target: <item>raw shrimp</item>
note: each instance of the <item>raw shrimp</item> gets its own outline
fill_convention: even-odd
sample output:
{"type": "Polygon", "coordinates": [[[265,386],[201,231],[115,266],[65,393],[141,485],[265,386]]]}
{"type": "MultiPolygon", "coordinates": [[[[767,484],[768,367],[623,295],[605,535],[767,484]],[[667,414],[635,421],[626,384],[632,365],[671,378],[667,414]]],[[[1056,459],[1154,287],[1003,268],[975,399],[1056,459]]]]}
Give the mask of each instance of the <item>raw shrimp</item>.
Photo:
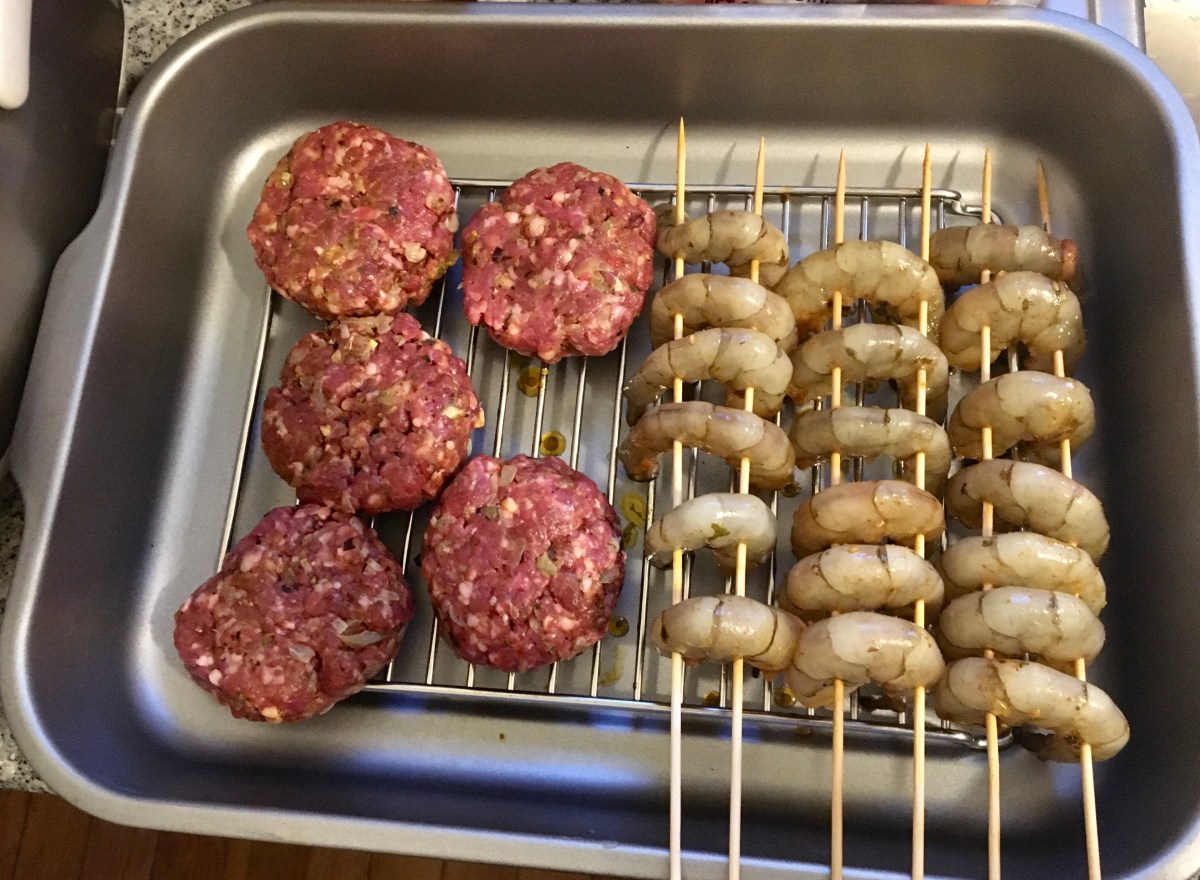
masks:
{"type": "Polygon", "coordinates": [[[916,328],[918,324],[920,303],[928,302],[928,329],[934,339],[944,310],[944,294],[933,267],[899,244],[886,241],[849,241],[810,255],[791,268],[774,288],[791,306],[801,333],[813,333],[821,330],[831,315],[831,303],[835,289],[842,293],[845,307],[852,307],[855,299],[863,299],[882,308],[888,323],[899,323],[916,328]]]}
{"type": "Polygon", "coordinates": [[[786,270],[789,262],[788,246],[783,233],[759,215],[746,210],[728,210],[716,211],[695,219],[686,219],[680,225],[672,225],[674,206],[666,205],[655,210],[659,222],[657,244],[659,252],[671,259],[681,258],[687,263],[715,262],[727,264],[732,271],[741,270],[747,273],[751,261],[760,260],[760,279],[765,286],[773,287],[786,270]]]}
{"type": "Polygon", "coordinates": [[[624,392],[628,402],[627,422],[635,424],[676,377],[691,382],[713,378],[735,391],[755,387],[755,413],[772,418],[781,408],[792,371],[790,360],[771,337],[758,331],[741,328],[710,328],[661,345],[644,361],[627,385],[624,392]]]}
{"type": "Polygon", "coordinates": [[[1077,546],[1097,561],[1102,556],[1109,543],[1109,528],[1100,501],[1083,485],[1051,468],[1034,463],[1005,460],[988,460],[958,471],[950,480],[945,495],[947,512],[970,528],[979,528],[982,522],[982,503],[986,501],[994,505],[995,519],[1017,529],[1024,528],[1077,546]]]}
{"type": "Polygon", "coordinates": [[[651,624],[651,638],[656,648],[666,656],[678,651],[688,665],[709,661],[723,662],[740,657],[748,664],[771,674],[781,671],[791,662],[804,624],[786,612],[748,597],[727,595],[692,597],[673,605],[658,616],[651,624]]]}
{"type": "Polygon", "coordinates": [[[738,543],[746,544],[747,568],[755,568],[769,557],[776,544],[777,520],[767,504],[755,495],[734,493],[711,493],[687,501],[671,510],[653,524],[646,534],[644,550],[650,562],[659,567],[670,566],[675,547],[689,552],[704,546],[711,548],[720,567],[727,572],[732,572],[736,565],[738,543]]]}
{"type": "Polygon", "coordinates": [[[697,273],[686,275],[662,287],[653,298],[650,314],[650,332],[652,345],[657,347],[674,338],[674,314],[682,314],[685,336],[707,327],[741,327],[757,330],[773,338],[783,350],[789,352],[795,348],[798,339],[794,315],[784,299],[761,285],[744,278],[697,273]]]}
{"type": "Polygon", "coordinates": [[[977,459],[982,457],[981,427],[992,427],[992,457],[999,457],[1019,443],[1024,444],[1024,451],[1036,461],[1056,464],[1059,460],[1061,440],[1070,439],[1073,448],[1078,448],[1091,436],[1095,427],[1094,403],[1088,389],[1079,381],[1033,370],[1023,370],[993,378],[965,396],[954,411],[949,424],[949,436],[956,453],[964,458],[977,459]]]}
{"type": "Polygon", "coordinates": [[[1045,761],[1078,761],[1082,744],[1090,743],[1094,760],[1104,760],[1117,754],[1129,740],[1129,727],[1125,716],[1106,693],[1095,685],[1037,663],[1003,659],[967,658],[950,663],[934,691],[934,705],[939,718],[983,726],[988,713],[994,714],[1001,723],[1014,727],[1034,725],[1044,731],[1016,731],[1018,740],[1045,761]]]}
{"type": "Polygon", "coordinates": [[[913,551],[899,545],[843,544],[799,560],[787,574],[784,594],[780,598],[780,604],[804,619],[816,619],[834,613],[885,608],[900,611],[908,608],[919,600],[925,600],[929,615],[935,615],[943,600],[943,580],[932,565],[913,551]]]}
{"type": "Polygon", "coordinates": [[[659,467],[658,455],[671,448],[676,439],[685,446],[700,448],[724,459],[735,468],[743,457],[750,459],[750,482],[757,487],[767,489],[782,489],[792,481],[794,474],[794,453],[785,433],[777,426],[752,413],[699,401],[663,404],[649,411],[631,430],[618,449],[618,456],[630,478],[637,481],[649,481],[657,475],[659,467]]]}
{"type": "Polygon", "coordinates": [[[797,558],[838,544],[877,543],[887,540],[910,545],[917,535],[925,535],[927,539],[939,537],[944,530],[945,522],[941,501],[930,493],[896,479],[845,483],[821,491],[796,510],[791,535],[792,548],[797,558]]]}
{"type": "Polygon", "coordinates": [[[935,421],[910,410],[852,406],[835,409],[811,410],[798,413],[790,431],[790,438],[797,455],[797,467],[806,468],[819,461],[827,460],[834,450],[848,456],[860,456],[868,460],[887,454],[900,462],[905,479],[915,483],[915,457],[919,451],[926,454],[926,489],[938,495],[944,486],[951,462],[950,444],[945,430],[935,421]]]}
{"type": "Polygon", "coordinates": [[[1032,532],[1013,532],[988,537],[974,536],[960,539],[951,544],[937,562],[944,579],[947,597],[952,598],[982,589],[984,584],[1022,586],[1067,593],[1078,596],[1095,615],[1106,605],[1106,588],[1102,575],[1090,556],[1078,547],[1032,532]]]}
{"type": "Polygon", "coordinates": [[[933,636],[910,621],[869,611],[855,611],[822,620],[810,625],[802,632],[792,661],[785,671],[787,684],[797,702],[806,707],[833,706],[834,679],[842,680],[847,694],[869,681],[878,682],[889,692],[897,694],[933,684],[943,673],[945,664],[933,636]]]}
{"type": "Polygon", "coordinates": [[[1052,370],[1054,351],[1062,349],[1067,370],[1077,362],[1085,346],[1085,335],[1078,298],[1066,285],[1032,272],[1012,272],[966,291],[948,308],[942,322],[940,343],[950,364],[963,369],[973,370],[981,368],[980,329],[986,325],[991,329],[989,364],[1012,343],[1023,343],[1029,352],[1024,364],[1029,369],[1052,370]]]}
{"type": "Polygon", "coordinates": [[[1071,283],[1077,272],[1077,247],[1073,241],[1056,239],[1037,226],[1013,226],[994,224],[982,224],[969,227],[952,227],[934,232],[930,241],[930,260],[943,284],[954,286],[979,283],[984,268],[996,272],[1036,272],[1053,280],[1071,283]]]}
{"type": "Polygon", "coordinates": [[[927,376],[927,411],[934,420],[941,421],[945,414],[948,383],[948,367],[946,357],[935,343],[915,330],[905,326],[862,323],[823,332],[810,338],[791,354],[793,370],[789,394],[798,405],[830,395],[832,370],[841,367],[843,384],[873,380],[895,380],[898,386],[903,407],[915,409],[918,370],[924,366],[927,376]]]}
{"type": "Polygon", "coordinates": [[[1024,587],[1002,586],[986,592],[971,593],[951,601],[942,611],[938,624],[938,641],[947,659],[959,658],[990,649],[1003,656],[1020,658],[1024,654],[1033,655],[1050,665],[1060,667],[1082,657],[1088,662],[1094,660],[1103,646],[1105,635],[1103,624],[1082,600],[1070,594],[1024,587]]]}

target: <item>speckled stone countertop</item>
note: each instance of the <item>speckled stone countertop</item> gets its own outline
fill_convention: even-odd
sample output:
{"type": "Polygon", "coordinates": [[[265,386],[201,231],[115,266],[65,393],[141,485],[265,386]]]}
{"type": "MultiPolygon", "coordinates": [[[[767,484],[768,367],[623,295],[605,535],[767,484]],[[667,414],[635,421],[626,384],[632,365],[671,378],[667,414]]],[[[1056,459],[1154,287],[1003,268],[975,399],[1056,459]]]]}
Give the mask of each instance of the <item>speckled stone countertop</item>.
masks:
{"type": "MultiPolygon", "coordinates": [[[[126,54],[125,73],[127,89],[133,87],[149,66],[176,40],[199,25],[227,11],[247,5],[255,0],[123,0],[126,34],[126,54]]],[[[10,475],[0,480],[0,617],[4,612],[24,524],[24,511],[19,492],[10,475]]],[[[47,787],[21,755],[0,706],[0,788],[20,789],[30,791],[48,791],[47,787]]]]}

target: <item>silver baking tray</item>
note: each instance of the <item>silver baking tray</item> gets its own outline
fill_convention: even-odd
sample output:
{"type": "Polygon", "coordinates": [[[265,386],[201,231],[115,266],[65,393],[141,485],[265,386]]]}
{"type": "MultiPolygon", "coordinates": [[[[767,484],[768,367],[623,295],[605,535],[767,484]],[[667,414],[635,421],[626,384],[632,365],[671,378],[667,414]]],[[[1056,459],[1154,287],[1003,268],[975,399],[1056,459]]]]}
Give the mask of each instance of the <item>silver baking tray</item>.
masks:
{"type": "MultiPolygon", "coordinates": [[[[1200,498],[1196,338],[1200,148],[1181,100],[1137,49],[1101,28],[1055,13],[1006,9],[428,6],[421,9],[276,3],[233,14],[185,39],[153,71],[126,112],[97,216],[58,264],[14,443],[13,466],[26,500],[27,526],[0,649],[2,699],[25,754],[55,789],[90,812],[129,824],[643,877],[666,876],[667,748],[664,663],[638,645],[644,623],[664,602],[664,580],[631,552],[620,612],[630,630],[571,663],[514,679],[468,668],[437,643],[425,604],[394,666],[359,695],[317,720],[281,729],[235,721],[188,681],[171,648],[171,613],[211,573],[226,545],[273,505],[293,500],[258,455],[255,412],[287,349],[311,324],[298,310],[268,295],[243,234],[265,172],[299,132],[342,117],[376,124],[436,149],[459,186],[464,217],[495,188],[535,166],[567,159],[620,175],[657,200],[673,179],[675,119],[687,116],[692,209],[744,201],[759,134],[768,140],[768,212],[788,227],[796,258],[822,245],[838,150],[848,153],[850,233],[913,242],[921,151],[933,142],[938,223],[971,222],[985,144],[996,155],[995,211],[1016,221],[1036,218],[1035,161],[1045,161],[1053,187],[1055,228],[1082,244],[1090,350],[1079,372],[1099,402],[1101,431],[1079,454],[1075,472],[1105,499],[1116,540],[1103,565],[1110,587],[1107,649],[1091,673],[1122,705],[1135,725],[1131,746],[1096,772],[1107,876],[1184,879],[1200,867],[1200,702],[1189,680],[1200,615],[1200,546],[1192,517],[1200,498]]],[[[467,359],[490,416],[475,449],[530,452],[546,430],[562,433],[570,457],[619,504],[639,492],[611,462],[619,381],[649,350],[642,324],[616,354],[552,367],[541,394],[519,390],[524,364],[465,327],[455,275],[417,314],[467,359]]],[[[747,688],[744,871],[749,878],[826,876],[829,719],[780,706],[772,689],[753,679],[747,688]]],[[[846,857],[856,876],[899,876],[909,866],[910,719],[864,698],[848,724],[846,857]]],[[[1079,774],[1009,747],[1002,752],[1005,872],[1011,878],[1084,876],[1079,774]]],[[[727,684],[716,669],[689,674],[684,744],[684,850],[689,879],[724,875],[729,721],[727,684]]],[[[931,876],[974,877],[985,874],[985,765],[975,736],[933,722],[928,747],[928,866],[931,876]]],[[[377,527],[413,577],[424,517],[381,516],[377,527]]],[[[751,592],[766,597],[790,561],[783,545],[774,569],[751,580],[751,592]]],[[[724,584],[700,561],[690,573],[693,591],[720,591],[724,584]]],[[[697,489],[726,484],[728,471],[699,463],[697,489]]],[[[784,519],[796,499],[776,498],[784,519]]]]}

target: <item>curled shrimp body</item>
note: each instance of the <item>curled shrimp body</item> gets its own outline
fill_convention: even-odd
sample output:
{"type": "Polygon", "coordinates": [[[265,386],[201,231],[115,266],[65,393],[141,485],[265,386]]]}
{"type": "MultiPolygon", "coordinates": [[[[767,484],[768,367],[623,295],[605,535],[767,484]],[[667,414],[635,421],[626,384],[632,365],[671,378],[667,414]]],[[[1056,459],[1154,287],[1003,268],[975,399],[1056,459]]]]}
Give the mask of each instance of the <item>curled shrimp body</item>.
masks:
{"type": "Polygon", "coordinates": [[[880,543],[886,540],[903,544],[912,544],[917,535],[925,535],[927,539],[936,538],[944,531],[945,521],[941,501],[935,496],[908,483],[895,480],[854,481],[830,487],[813,496],[795,512],[791,537],[792,548],[798,558],[839,544],[880,543]]]}
{"type": "Polygon", "coordinates": [[[936,561],[944,579],[946,595],[951,598],[981,590],[984,584],[1021,586],[1077,595],[1095,615],[1106,605],[1106,588],[1102,575],[1090,556],[1080,548],[1033,532],[1012,532],[987,537],[975,536],[958,539],[936,561]]]}
{"type": "Polygon", "coordinates": [[[689,664],[711,661],[722,662],[741,657],[747,664],[771,674],[781,671],[791,662],[804,624],[786,612],[748,597],[727,595],[692,597],[673,605],[660,614],[651,624],[651,639],[657,650],[666,655],[676,652],[689,664]]]}
{"type": "Polygon", "coordinates": [[[656,348],[674,338],[674,314],[682,315],[685,336],[706,328],[717,327],[737,327],[757,330],[771,337],[785,352],[794,349],[798,339],[794,315],[783,298],[764,287],[745,278],[696,273],[686,275],[662,287],[653,298],[650,314],[650,328],[651,342],[656,348]]]}
{"type": "Polygon", "coordinates": [[[979,528],[982,522],[982,505],[985,501],[993,504],[996,520],[1018,529],[1024,528],[1079,547],[1098,561],[1109,544],[1109,527],[1100,502],[1085,486],[1053,469],[1039,464],[1006,460],[990,460],[977,463],[958,472],[949,481],[945,496],[947,512],[970,528],[979,528]]]}
{"type": "Polygon", "coordinates": [[[672,447],[676,440],[689,447],[696,447],[722,458],[733,467],[738,467],[742,457],[750,460],[750,482],[758,488],[781,489],[792,481],[794,474],[794,453],[785,433],[777,426],[750,412],[700,401],[661,404],[650,410],[632,428],[618,449],[618,456],[630,478],[637,481],[649,481],[657,475],[659,468],[658,455],[672,447]]]}
{"type": "Polygon", "coordinates": [[[938,640],[946,659],[954,659],[991,650],[1002,656],[1019,658],[1027,653],[1057,668],[1071,663],[1080,656],[1087,662],[1094,660],[1103,646],[1105,634],[1103,625],[1084,601],[1071,594],[1023,587],[1003,586],[988,591],[968,594],[951,601],[943,610],[938,622],[938,640]]]}
{"type": "Polygon", "coordinates": [[[627,419],[630,424],[635,424],[676,377],[688,382],[713,378],[732,390],[742,391],[749,387],[755,388],[755,413],[771,418],[781,408],[792,371],[790,360],[771,337],[758,331],[739,328],[710,328],[661,345],[644,361],[627,384],[624,392],[628,402],[627,419]]]}
{"type": "Polygon", "coordinates": [[[802,334],[819,332],[830,317],[834,290],[841,291],[848,305],[861,298],[881,308],[888,321],[917,328],[921,302],[928,303],[928,328],[934,338],[944,310],[944,294],[933,267],[899,244],[886,241],[848,241],[806,257],[790,269],[774,288],[790,305],[802,334]]]}
{"type": "Polygon", "coordinates": [[[827,460],[834,450],[846,455],[872,459],[886,454],[901,463],[905,479],[915,483],[915,456],[922,451],[926,456],[926,489],[938,495],[944,486],[951,462],[950,444],[946,431],[936,422],[911,410],[853,406],[835,409],[811,410],[798,413],[789,434],[797,456],[797,467],[806,468],[819,461],[827,460]]]}
{"type": "Polygon", "coordinates": [[[776,544],[777,520],[767,504],[755,495],[735,493],[711,493],[687,501],[671,510],[651,526],[645,537],[645,552],[651,564],[661,567],[670,566],[674,549],[678,548],[688,552],[706,546],[712,549],[717,562],[724,571],[731,572],[735,570],[738,543],[746,544],[747,568],[755,568],[769,557],[776,544]]]}
{"type": "Polygon", "coordinates": [[[1054,351],[1062,350],[1068,370],[1077,362],[1085,346],[1085,336],[1079,302],[1075,294],[1066,285],[1032,272],[1012,272],[966,291],[948,308],[942,322],[940,343],[951,365],[972,371],[981,367],[980,331],[983,326],[991,327],[989,363],[995,360],[1010,344],[1023,343],[1028,350],[1027,369],[1052,370],[1054,351]]]}
{"type": "Polygon", "coordinates": [[[927,631],[904,619],[867,611],[856,611],[821,620],[808,626],[800,635],[795,654],[785,672],[787,685],[798,702],[807,707],[833,706],[834,680],[842,680],[848,693],[869,681],[877,682],[890,692],[901,693],[932,684],[941,677],[946,666],[936,643],[927,631]]]}
{"type": "Polygon", "coordinates": [[[1020,742],[1044,760],[1070,762],[1079,760],[1081,745],[1091,744],[1094,760],[1104,760],[1117,754],[1129,740],[1129,727],[1125,716],[1106,693],[1095,685],[1037,663],[1003,659],[967,658],[950,663],[934,691],[934,704],[938,716],[946,720],[982,725],[988,713],[994,714],[1001,723],[1016,728],[1031,724],[1042,730],[1019,730],[1014,732],[1020,742]]]}
{"type": "Polygon", "coordinates": [[[920,600],[925,601],[929,615],[935,615],[943,600],[944,591],[942,579],[932,564],[908,548],[895,544],[842,544],[808,556],[798,561],[787,574],[781,605],[804,619],[817,619],[835,613],[885,608],[901,612],[920,600]]]}
{"type": "Polygon", "coordinates": [[[742,210],[715,211],[695,219],[686,219],[680,225],[672,225],[674,206],[664,205],[655,210],[661,224],[658,228],[657,250],[670,259],[682,259],[687,263],[715,262],[728,264],[732,272],[742,269],[748,270],[750,263],[756,260],[760,262],[760,278],[765,286],[772,287],[787,268],[789,261],[787,242],[781,231],[754,212],[742,210]]]}
{"type": "Polygon", "coordinates": [[[1020,443],[1031,458],[1044,463],[1058,463],[1061,440],[1068,439],[1076,449],[1091,436],[1095,427],[1095,412],[1091,394],[1083,384],[1075,380],[1033,370],[1023,370],[993,378],[963,397],[950,419],[949,436],[955,451],[964,458],[977,459],[982,457],[981,428],[992,428],[992,455],[997,458],[1020,443]]]}
{"type": "Polygon", "coordinates": [[[930,260],[943,284],[954,286],[978,283],[985,268],[994,272],[1036,272],[1053,280],[1071,283],[1077,272],[1077,247],[1073,241],[1056,239],[1038,226],[1014,226],[994,224],[982,224],[968,227],[951,227],[934,232],[930,240],[930,260]]]}
{"type": "Polygon", "coordinates": [[[801,344],[791,355],[793,370],[789,394],[798,405],[830,395],[833,368],[841,368],[843,383],[854,383],[874,380],[896,381],[904,407],[915,408],[919,370],[925,367],[928,387],[927,412],[939,422],[945,415],[949,375],[946,357],[934,342],[914,329],[900,325],[861,323],[839,329],[821,332],[801,344]]]}

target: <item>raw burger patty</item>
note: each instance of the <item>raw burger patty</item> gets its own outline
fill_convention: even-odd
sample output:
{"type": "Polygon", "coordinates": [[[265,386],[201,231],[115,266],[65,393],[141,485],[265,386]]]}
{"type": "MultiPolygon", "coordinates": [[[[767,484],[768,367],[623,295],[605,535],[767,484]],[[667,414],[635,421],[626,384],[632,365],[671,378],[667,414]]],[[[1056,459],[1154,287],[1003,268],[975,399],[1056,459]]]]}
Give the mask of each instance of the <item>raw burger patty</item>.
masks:
{"type": "Polygon", "coordinates": [[[388,313],[426,300],[432,285],[456,259],[452,241],[458,222],[454,207],[454,194],[440,160],[429,149],[352,122],[336,122],[300,137],[268,177],[247,232],[259,265],[272,287],[323,319],[388,313]]]}
{"type": "Polygon", "coordinates": [[[317,505],[276,508],[228,552],[218,573],[197,589],[175,614],[174,643],[183,663],[196,682],[241,718],[277,722],[301,720],[327,711],[336,702],[356,692],[395,655],[404,628],[414,612],[412,598],[398,565],[373,531],[360,520],[317,505]]]}
{"type": "Polygon", "coordinates": [[[652,209],[615,178],[568,162],[531,172],[474,215],[463,232],[463,289],[468,320],[483,325],[498,344],[549,363],[570,355],[603,355],[616,347],[641,309],[652,278],[656,223],[652,209]]]}
{"type": "Polygon", "coordinates": [[[482,412],[463,363],[444,342],[429,337],[410,314],[342,319],[303,338],[290,352],[278,385],[266,395],[261,430],[264,450],[275,472],[296,489],[300,501],[324,503],[341,511],[374,514],[397,509],[412,509],[437,496],[447,478],[455,472],[468,455],[470,434],[482,421],[482,412]]]}
{"type": "Polygon", "coordinates": [[[532,459],[521,455],[507,462],[484,455],[472,459],[446,490],[434,511],[425,535],[421,566],[443,634],[465,660],[517,673],[577,655],[602,637],[624,581],[624,560],[616,514],[593,482],[557,459],[532,459]]]}

